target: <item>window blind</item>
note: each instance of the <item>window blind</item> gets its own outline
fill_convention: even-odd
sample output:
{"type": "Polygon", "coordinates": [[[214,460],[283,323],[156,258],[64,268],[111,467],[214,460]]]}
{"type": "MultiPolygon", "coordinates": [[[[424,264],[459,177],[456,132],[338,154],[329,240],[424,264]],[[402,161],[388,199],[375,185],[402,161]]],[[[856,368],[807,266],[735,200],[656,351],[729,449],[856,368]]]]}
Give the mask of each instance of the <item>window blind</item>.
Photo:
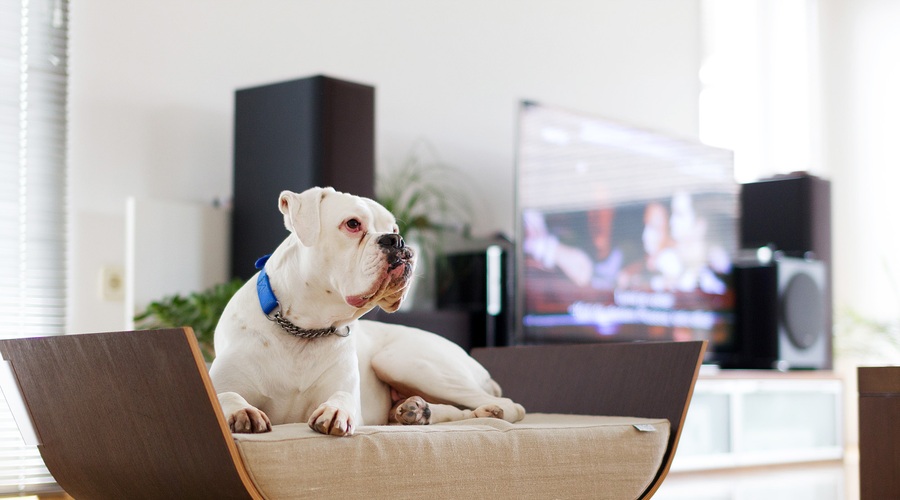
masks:
{"type": "MultiPolygon", "coordinates": [[[[63,334],[65,319],[66,235],[66,119],[68,56],[68,0],[0,0],[0,337],[6,338],[63,334]]],[[[0,400],[0,494],[40,492],[56,488],[36,449],[24,445],[4,400],[0,400]]]]}

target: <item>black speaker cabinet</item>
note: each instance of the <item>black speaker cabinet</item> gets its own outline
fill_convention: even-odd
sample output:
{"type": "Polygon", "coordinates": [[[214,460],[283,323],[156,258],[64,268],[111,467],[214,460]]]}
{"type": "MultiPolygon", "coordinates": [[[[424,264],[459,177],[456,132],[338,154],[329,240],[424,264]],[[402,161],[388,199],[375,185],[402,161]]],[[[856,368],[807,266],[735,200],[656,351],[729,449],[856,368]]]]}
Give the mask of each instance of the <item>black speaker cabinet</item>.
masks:
{"type": "Polygon", "coordinates": [[[723,358],[722,366],[728,368],[761,369],[823,369],[831,367],[831,332],[828,326],[826,300],[826,269],[823,261],[790,257],[780,257],[767,263],[739,263],[735,265],[733,278],[736,300],[732,358],[723,358]]]}
{"type": "Polygon", "coordinates": [[[287,235],[277,204],[278,195],[283,190],[302,191],[313,186],[331,186],[338,190],[366,197],[374,197],[374,130],[375,92],[373,87],[322,76],[316,76],[239,90],[235,94],[234,149],[234,182],[231,260],[231,275],[246,279],[256,272],[253,264],[257,258],[274,250],[287,235]]]}
{"type": "Polygon", "coordinates": [[[829,266],[831,262],[831,211],[830,182],[803,172],[741,185],[741,209],[740,242],[741,248],[755,248],[772,245],[787,256],[803,257],[811,251],[815,258],[823,261],[829,266]]]}
{"type": "Polygon", "coordinates": [[[498,239],[479,248],[454,252],[438,257],[436,273],[436,303],[438,310],[467,312],[470,317],[471,347],[505,346],[511,343],[514,317],[512,312],[513,276],[513,258],[512,245],[507,239],[498,239]]]}
{"type": "MultiPolygon", "coordinates": [[[[825,294],[826,330],[832,332],[831,268],[832,262],[831,235],[831,189],[829,181],[804,173],[795,173],[743,185],[741,191],[741,209],[740,240],[741,248],[756,248],[770,245],[787,256],[800,257],[810,256],[823,262],[826,274],[825,294]]],[[[829,360],[831,353],[829,344],[829,360]]]]}

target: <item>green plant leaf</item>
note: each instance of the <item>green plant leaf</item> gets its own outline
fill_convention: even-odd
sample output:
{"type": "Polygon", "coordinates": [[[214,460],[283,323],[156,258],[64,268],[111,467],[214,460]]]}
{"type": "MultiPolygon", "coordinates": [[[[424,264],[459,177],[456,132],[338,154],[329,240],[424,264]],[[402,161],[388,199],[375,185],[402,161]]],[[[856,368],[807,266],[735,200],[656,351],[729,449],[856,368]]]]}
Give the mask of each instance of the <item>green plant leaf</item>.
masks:
{"type": "Polygon", "coordinates": [[[187,326],[192,327],[202,353],[206,361],[211,362],[215,356],[213,341],[215,328],[224,309],[231,298],[245,282],[239,279],[235,279],[225,283],[216,285],[201,292],[195,292],[185,295],[175,294],[150,303],[145,309],[135,315],[134,320],[137,327],[143,329],[177,328],[187,326]]]}
{"type": "Polygon", "coordinates": [[[471,201],[465,181],[465,176],[457,169],[440,161],[433,146],[421,139],[414,144],[400,166],[379,177],[377,184],[377,201],[394,214],[402,236],[418,241],[420,253],[426,258],[439,255],[445,233],[456,231],[467,232],[473,218],[471,201]]]}

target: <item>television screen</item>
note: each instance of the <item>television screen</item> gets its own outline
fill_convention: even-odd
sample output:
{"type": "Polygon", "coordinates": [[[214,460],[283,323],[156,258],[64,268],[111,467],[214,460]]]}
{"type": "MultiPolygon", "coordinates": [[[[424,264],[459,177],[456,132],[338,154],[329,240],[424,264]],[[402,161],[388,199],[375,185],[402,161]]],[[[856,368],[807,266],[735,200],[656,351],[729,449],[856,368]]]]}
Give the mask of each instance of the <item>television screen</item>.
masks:
{"type": "Polygon", "coordinates": [[[731,259],[738,247],[739,186],[734,179],[732,152],[559,108],[524,102],[520,108],[517,144],[517,252],[520,343],[647,340],[709,340],[711,348],[727,349],[730,341],[734,296],[730,281],[731,259]]]}

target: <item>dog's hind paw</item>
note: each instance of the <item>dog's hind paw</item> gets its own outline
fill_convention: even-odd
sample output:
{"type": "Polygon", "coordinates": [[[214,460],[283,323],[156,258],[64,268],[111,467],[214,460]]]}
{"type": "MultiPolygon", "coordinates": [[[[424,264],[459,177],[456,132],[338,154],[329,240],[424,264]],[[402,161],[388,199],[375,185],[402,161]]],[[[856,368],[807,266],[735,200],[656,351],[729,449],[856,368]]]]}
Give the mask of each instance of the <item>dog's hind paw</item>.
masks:
{"type": "Polygon", "coordinates": [[[484,405],[475,409],[473,413],[475,417],[481,418],[485,417],[490,418],[494,418],[503,419],[504,415],[504,410],[500,407],[496,405],[484,405]]]}
{"type": "Polygon", "coordinates": [[[237,411],[228,417],[228,423],[230,430],[234,433],[259,433],[271,431],[271,424],[267,415],[259,409],[252,407],[248,407],[237,411]]]}
{"type": "Polygon", "coordinates": [[[397,403],[391,410],[389,416],[389,423],[405,425],[429,425],[431,418],[431,410],[427,402],[419,396],[413,396],[397,403]]]}

